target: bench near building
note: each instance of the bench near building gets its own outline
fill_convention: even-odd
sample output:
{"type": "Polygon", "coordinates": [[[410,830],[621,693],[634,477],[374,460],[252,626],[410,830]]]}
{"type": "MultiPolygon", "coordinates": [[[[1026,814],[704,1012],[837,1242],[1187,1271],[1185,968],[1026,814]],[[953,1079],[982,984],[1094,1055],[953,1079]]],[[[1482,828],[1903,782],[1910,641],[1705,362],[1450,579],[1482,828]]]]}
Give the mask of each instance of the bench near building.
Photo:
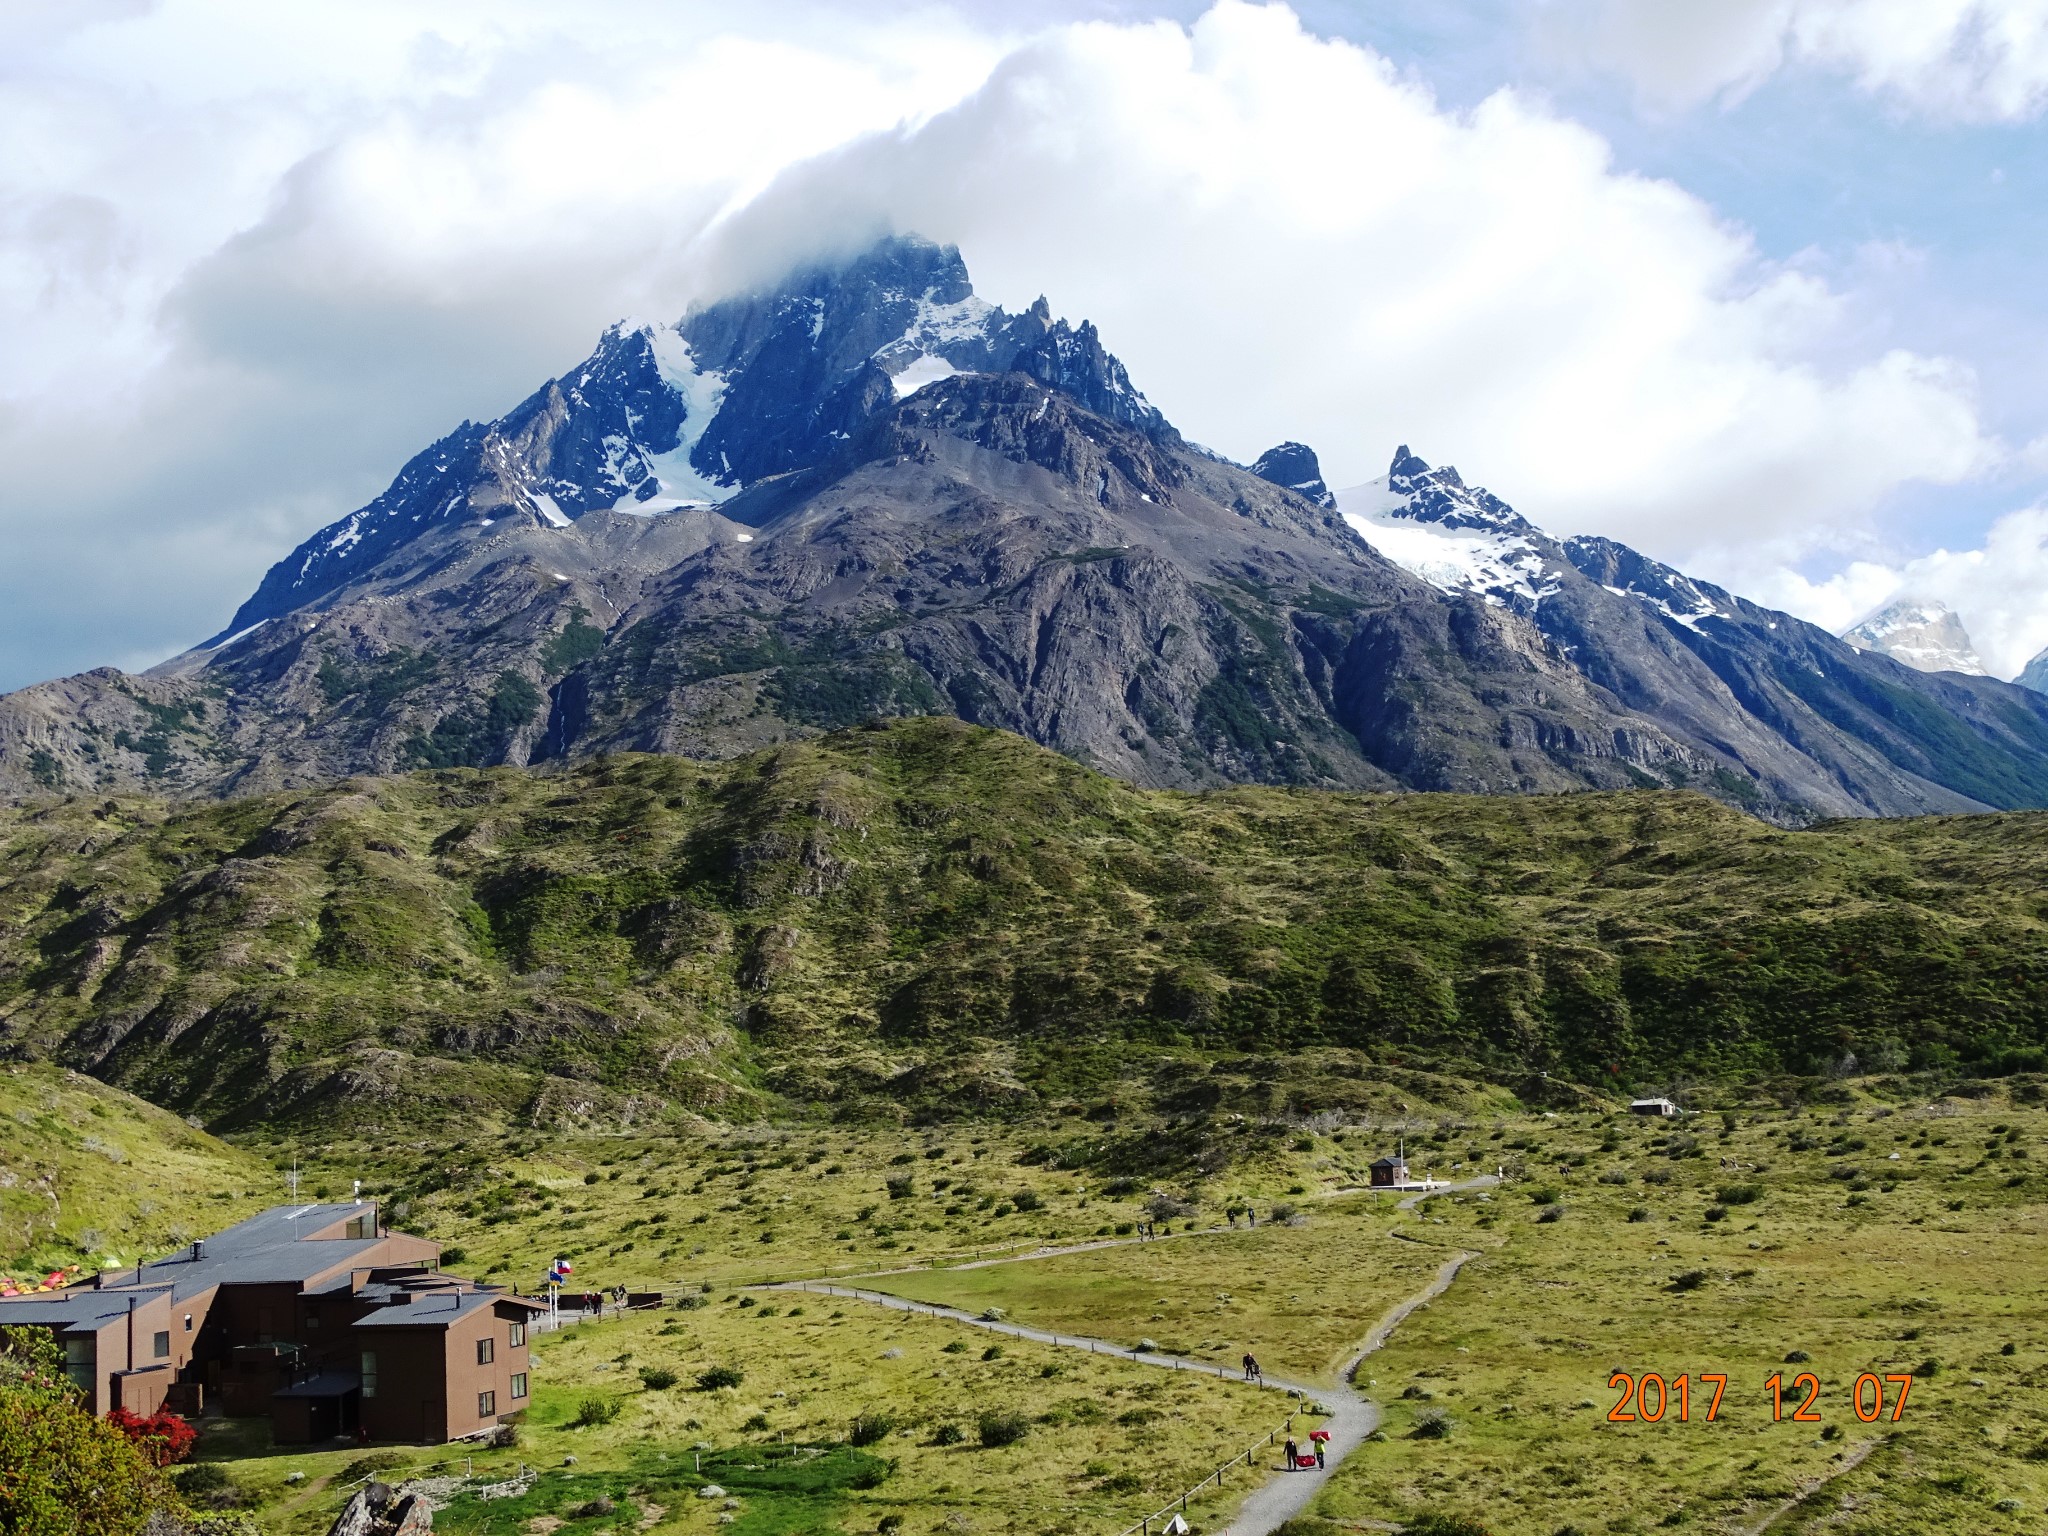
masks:
{"type": "Polygon", "coordinates": [[[383,1229],[374,1203],[275,1207],[167,1257],[121,1271],[105,1272],[62,1290],[0,1299],[0,1325],[45,1327],[58,1337],[70,1376],[96,1415],[121,1407],[146,1416],[164,1406],[194,1416],[209,1402],[231,1417],[269,1416],[278,1443],[306,1443],[345,1434],[377,1440],[440,1442],[479,1432],[525,1406],[528,1390],[527,1323],[540,1304],[439,1272],[439,1244],[383,1229]]]}

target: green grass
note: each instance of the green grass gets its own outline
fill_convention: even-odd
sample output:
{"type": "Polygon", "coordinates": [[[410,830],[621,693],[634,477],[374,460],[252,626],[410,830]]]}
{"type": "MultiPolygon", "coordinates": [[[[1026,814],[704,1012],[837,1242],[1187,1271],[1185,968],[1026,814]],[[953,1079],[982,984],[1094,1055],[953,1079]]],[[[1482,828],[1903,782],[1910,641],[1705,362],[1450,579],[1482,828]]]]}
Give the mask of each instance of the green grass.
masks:
{"type": "MultiPolygon", "coordinates": [[[[452,1268],[530,1282],[553,1252],[575,1249],[579,1281],[662,1286],[695,1302],[541,1337],[519,1446],[502,1450],[394,1447],[382,1476],[536,1468],[539,1482],[514,1501],[460,1500],[436,1525],[460,1533],[795,1531],[952,1531],[1115,1532],[1277,1425],[1280,1394],[804,1292],[743,1292],[743,1280],[910,1265],[862,1283],[1057,1330],[1198,1353],[1228,1366],[1250,1348],[1271,1372],[1322,1380],[1391,1304],[1417,1293],[1451,1252],[1478,1252],[1447,1293],[1411,1316],[1362,1370],[1360,1387],[1385,1407],[1384,1433],[1331,1475],[1314,1513],[1343,1529],[1434,1514],[1472,1517],[1499,1536],[1749,1527],[1805,1496],[1773,1531],[2025,1532],[2048,1495],[2048,1093],[2037,1076],[1928,1102],[1881,1076],[1839,1080],[1821,1105],[1730,1089],[1678,1124],[1581,1111],[1407,1119],[1411,1161],[1438,1174],[1505,1166],[1503,1189],[1447,1194],[1404,1214],[1384,1197],[1347,1193],[1391,1128],[1243,1132],[1211,1166],[1167,1185],[1194,1204],[1192,1235],[969,1270],[927,1267],[1004,1245],[1083,1239],[1135,1217],[1156,1181],[1060,1165],[1057,1129],[774,1127],[438,1143],[403,1149],[337,1141],[308,1163],[309,1184],[361,1166],[407,1177],[405,1225],[466,1249],[452,1268]],[[1694,1386],[1692,1423],[1608,1423],[1614,1370],[1729,1377],[1719,1423],[1702,1423],[1708,1389],[1694,1386]],[[1919,1372],[1902,1422],[1865,1426],[1848,1409],[1856,1375],[1919,1372]],[[1823,1383],[1820,1423],[1772,1422],[1765,1379],[1806,1369],[1823,1383]],[[1009,1216],[945,1197],[939,1179],[1011,1194],[1009,1216]],[[985,1450],[983,1412],[1026,1420],[1021,1441],[985,1450]],[[1205,1230],[1248,1202],[1262,1213],[1258,1229],[1205,1230]],[[885,1183],[909,1171],[913,1194],[891,1203],[885,1183]],[[1301,1208],[1299,1226],[1269,1221],[1280,1200],[1301,1208]],[[709,1391],[696,1384],[722,1367],[740,1379],[709,1391]]],[[[154,1126],[204,1178],[232,1171],[260,1188],[264,1169],[165,1116],[137,1115],[110,1090],[27,1067],[0,1078],[23,1108],[37,1093],[80,1155],[66,1205],[128,1198],[129,1166],[83,1148],[90,1125],[154,1126]]],[[[213,1426],[201,1442],[276,1536],[323,1527],[362,1448],[272,1451],[260,1421],[213,1426]]],[[[1218,1529],[1243,1481],[1192,1511],[1198,1528],[1218,1529]]]]}
{"type": "MultiPolygon", "coordinates": [[[[872,1531],[893,1514],[912,1531],[958,1528],[1082,1532],[1113,1530],[1149,1512],[1282,1423],[1284,1400],[1233,1383],[1010,1340],[996,1360],[981,1359],[986,1334],[956,1323],[813,1299],[774,1297],[773,1309],[720,1300],[699,1311],[646,1313],[539,1336],[533,1373],[536,1394],[514,1450],[418,1449],[401,1452],[404,1468],[379,1472],[386,1479],[437,1469],[509,1476],[523,1463],[542,1472],[524,1497],[500,1501],[461,1500],[436,1519],[436,1530],[466,1536],[516,1536],[556,1519],[573,1531],[872,1531]],[[659,1365],[689,1384],[709,1367],[742,1361],[743,1383],[715,1391],[644,1389],[636,1372],[659,1365]],[[977,1443],[976,1416],[993,1403],[1029,1421],[1017,1443],[989,1450],[977,1443]],[[847,1444],[856,1418],[884,1403],[895,1425],[878,1441],[858,1450],[847,1444]],[[616,1399],[621,1411],[608,1424],[576,1428],[580,1405],[594,1393],[616,1399]],[[600,1496],[613,1501],[611,1514],[570,1517],[600,1496]],[[699,1497],[713,1483],[731,1499],[699,1497]],[[957,1338],[973,1349],[948,1353],[957,1338]]],[[[338,1479],[360,1450],[267,1452],[249,1438],[209,1447],[238,1483],[259,1495],[258,1518],[280,1536],[330,1519],[349,1491],[338,1479]]]]}
{"type": "Polygon", "coordinates": [[[1167,1116],[1388,1113],[1405,1099],[1476,1111],[1448,1097],[1662,1086],[1677,1072],[1720,1079],[1782,1073],[1823,1081],[1845,1058],[1939,1086],[1960,1071],[2002,1072],[2048,1044],[2048,813],[1847,823],[1782,832],[1695,794],[1653,791],[1538,798],[1344,795],[1247,788],[1200,795],[1141,792],[1004,734],[945,720],[862,728],[725,764],[619,756],[558,773],[456,769],[205,806],[80,799],[0,811],[0,999],[20,1052],[72,1061],[220,1130],[312,1123],[432,1132],[455,1124],[636,1127],[815,1113],[853,1122],[1037,1117],[1145,1106],[1167,1116]]]}
{"type": "Polygon", "coordinates": [[[1644,1532],[1663,1525],[1729,1531],[1834,1478],[1773,1532],[1821,1528],[1867,1533],[2026,1530],[2048,1495],[2048,1464],[2030,1458],[2048,1431],[2048,1216],[2037,1166],[2048,1124],[2039,1107],[1949,1099],[1930,1106],[1869,1104],[1824,1115],[1741,1112],[1730,1134],[1708,1119],[1699,1157],[1656,1156],[1649,1126],[1620,1127],[1618,1148],[1600,1151],[1601,1124],[1569,1120],[1544,1132],[1545,1152],[1587,1155],[1558,1186],[1564,1217],[1542,1225],[1525,1187],[1436,1207],[1415,1236],[1483,1250],[1446,1296],[1409,1321],[1363,1373],[1368,1391],[1388,1405],[1386,1436],[1340,1469],[1317,1511],[1341,1522],[1447,1512],[1475,1517],[1501,1536],[1547,1536],[1561,1528],[1644,1532]],[[1693,1386],[1692,1420],[1610,1424],[1612,1371],[1727,1375],[1719,1421],[1704,1423],[1707,1389],[1693,1386]],[[1859,1374],[1909,1373],[1932,1359],[1937,1373],[1914,1381],[1901,1422],[1860,1423],[1848,1401],[1859,1374]],[[1765,1381],[1804,1370],[1823,1383],[1817,1422],[1775,1421],[1765,1381]],[[1711,1223],[1726,1157],[1764,1193],[1711,1223]],[[1448,1412],[1448,1438],[1415,1438],[1420,1415],[1448,1412]],[[1851,1472],[1845,1462],[1874,1441],[1880,1444],[1851,1472]]]}
{"type": "Polygon", "coordinates": [[[999,1306],[1010,1320],[1067,1334],[1093,1336],[1131,1348],[1148,1338],[1162,1350],[1232,1367],[1249,1351],[1270,1375],[1328,1385],[1364,1335],[1392,1306],[1426,1286],[1442,1255],[1389,1237],[1393,1201],[1366,1196],[1313,1204],[1298,1224],[1166,1238],[1135,1246],[984,1268],[886,1276],[864,1286],[973,1311],[999,1306]]]}
{"type": "Polygon", "coordinates": [[[283,1185],[264,1162],[106,1085],[47,1064],[0,1065],[0,1121],[9,1132],[0,1142],[0,1268],[18,1276],[75,1263],[89,1271],[155,1255],[236,1221],[285,1196],[283,1185]]]}

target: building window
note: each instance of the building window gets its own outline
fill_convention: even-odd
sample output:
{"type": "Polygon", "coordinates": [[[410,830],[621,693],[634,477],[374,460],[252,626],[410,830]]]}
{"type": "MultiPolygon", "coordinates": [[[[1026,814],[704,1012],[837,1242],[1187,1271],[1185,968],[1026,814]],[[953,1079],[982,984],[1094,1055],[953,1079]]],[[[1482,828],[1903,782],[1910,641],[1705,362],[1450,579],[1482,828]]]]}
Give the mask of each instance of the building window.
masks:
{"type": "Polygon", "coordinates": [[[193,1331],[194,1325],[194,1318],[192,1314],[185,1314],[183,1320],[184,1330],[188,1332],[193,1331]]]}
{"type": "Polygon", "coordinates": [[[320,1328],[320,1315],[317,1310],[309,1309],[306,1315],[305,1324],[309,1330],[320,1328]]]}
{"type": "Polygon", "coordinates": [[[495,1391],[483,1391],[478,1394],[478,1416],[483,1419],[495,1415],[495,1391]]]}
{"type": "Polygon", "coordinates": [[[523,1399],[527,1396],[527,1373],[513,1373],[510,1378],[509,1393],[510,1398],[516,1401],[523,1399]]]}
{"type": "Polygon", "coordinates": [[[65,1339],[65,1373],[75,1389],[82,1393],[92,1393],[96,1371],[96,1340],[90,1337],[65,1339]]]}
{"type": "Polygon", "coordinates": [[[527,1330],[525,1322],[512,1322],[509,1327],[509,1345],[513,1348],[523,1347],[527,1341],[527,1330]]]}
{"type": "Polygon", "coordinates": [[[378,1364],[376,1353],[367,1351],[362,1353],[360,1370],[362,1398],[367,1400],[377,1397],[378,1364]]]}
{"type": "Polygon", "coordinates": [[[359,1240],[375,1238],[378,1234],[376,1229],[377,1219],[374,1211],[351,1219],[345,1226],[345,1238],[359,1240]]]}
{"type": "Polygon", "coordinates": [[[155,1359],[168,1359],[171,1353],[171,1334],[167,1331],[158,1331],[153,1334],[152,1354],[155,1359]]]}
{"type": "Polygon", "coordinates": [[[488,1337],[476,1340],[476,1356],[478,1365],[488,1365],[494,1362],[494,1340],[488,1337]]]}

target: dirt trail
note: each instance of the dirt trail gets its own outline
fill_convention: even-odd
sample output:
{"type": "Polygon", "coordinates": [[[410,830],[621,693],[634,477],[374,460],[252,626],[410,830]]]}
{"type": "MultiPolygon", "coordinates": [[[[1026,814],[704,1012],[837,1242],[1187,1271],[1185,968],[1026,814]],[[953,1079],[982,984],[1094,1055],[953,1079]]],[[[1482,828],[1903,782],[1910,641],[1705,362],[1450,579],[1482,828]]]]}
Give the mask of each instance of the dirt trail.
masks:
{"type": "MultiPolygon", "coordinates": [[[[1330,1415],[1320,1427],[1330,1431],[1325,1468],[1304,1472],[1290,1469],[1268,1479],[1247,1497],[1221,1536],[1266,1536],[1305,1510],[1336,1467],[1379,1426],[1380,1407],[1355,1389],[1354,1376],[1365,1359],[1382,1347],[1403,1320],[1448,1289],[1463,1266],[1479,1254],[1461,1249],[1440,1267],[1429,1285],[1384,1313],[1340,1371],[1336,1388],[1317,1388],[1271,1376],[1258,1385],[1325,1406],[1330,1415]]],[[[908,1313],[920,1313],[1027,1340],[1108,1355],[1163,1369],[1194,1371],[1228,1380],[1242,1380],[1238,1369],[1153,1351],[1141,1352],[1108,1341],[1058,1333],[827,1280],[795,1280],[750,1289],[798,1291],[853,1299],[908,1313]]],[[[1126,1245],[1139,1239],[1115,1239],[1048,1249],[935,1269],[919,1267],[920,1274],[978,1268],[1126,1245]]],[[[1412,1210],[1424,1200],[1465,1189],[1491,1187],[1499,1182],[1494,1176],[1485,1176],[1417,1194],[1398,1203],[1397,1210],[1412,1210]]],[[[1203,1235],[1199,1230],[1148,1241],[1203,1235]]],[[[881,1279],[894,1272],[873,1272],[865,1278],[881,1279]]]]}
{"type": "Polygon", "coordinates": [[[1889,1442],[1889,1436],[1881,1436],[1860,1446],[1824,1477],[1808,1480],[1788,1499],[1766,1512],[1756,1523],[1739,1527],[1735,1536],[1762,1536],[1781,1520],[1830,1484],[1854,1471],[1874,1452],[1889,1442]]]}

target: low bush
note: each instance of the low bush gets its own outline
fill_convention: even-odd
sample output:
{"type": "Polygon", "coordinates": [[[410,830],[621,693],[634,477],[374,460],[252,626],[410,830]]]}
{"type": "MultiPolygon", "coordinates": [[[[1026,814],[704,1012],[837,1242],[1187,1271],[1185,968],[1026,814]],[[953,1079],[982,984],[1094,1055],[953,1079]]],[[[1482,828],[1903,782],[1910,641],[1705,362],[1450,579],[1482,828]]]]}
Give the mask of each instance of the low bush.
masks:
{"type": "Polygon", "coordinates": [[[352,1460],[342,1468],[336,1479],[337,1485],[347,1485],[363,1481],[377,1473],[408,1466],[411,1458],[404,1453],[393,1450],[381,1450],[367,1453],[352,1460]]]}
{"type": "Polygon", "coordinates": [[[620,1411],[620,1404],[616,1399],[601,1395],[592,1395],[584,1398],[579,1402],[576,1414],[571,1422],[573,1427],[594,1427],[608,1424],[617,1418],[620,1411]]]}
{"type": "Polygon", "coordinates": [[[977,1436],[982,1447],[988,1449],[1003,1448],[1017,1443],[1027,1436],[1031,1428],[1029,1419],[1020,1413],[1006,1410],[988,1410],[981,1413],[976,1420],[977,1436]]]}
{"type": "Polygon", "coordinates": [[[1718,1203],[1725,1206],[1736,1206],[1752,1204],[1761,1198],[1764,1192],[1762,1186],[1755,1184],[1741,1184],[1721,1188],[1715,1193],[1718,1203]]]}
{"type": "Polygon", "coordinates": [[[935,1446],[951,1446],[960,1444],[966,1437],[959,1425],[951,1423],[942,1423],[935,1428],[931,1436],[930,1443],[935,1446]]]}
{"type": "Polygon", "coordinates": [[[714,1391],[725,1388],[735,1388],[741,1385],[745,1375],[740,1369],[722,1365],[709,1368],[696,1377],[696,1388],[701,1391],[714,1391]]]}
{"type": "Polygon", "coordinates": [[[848,1443],[856,1447],[864,1447],[876,1444],[887,1438],[896,1429],[896,1419],[885,1413],[863,1413],[854,1418],[848,1430],[848,1443]]]}
{"type": "Polygon", "coordinates": [[[1487,1536],[1487,1528],[1465,1516],[1418,1516],[1401,1529],[1401,1536],[1487,1536]]]}
{"type": "Polygon", "coordinates": [[[1672,1291],[1681,1293],[1693,1291],[1704,1285],[1709,1277],[1707,1271],[1695,1269],[1680,1273],[1672,1277],[1669,1287],[1672,1291]]]}
{"type": "Polygon", "coordinates": [[[124,1408],[116,1408],[106,1415],[106,1422],[128,1438],[150,1463],[160,1468],[182,1461],[189,1455],[198,1432],[181,1416],[164,1408],[149,1416],[140,1416],[124,1408]]]}
{"type": "Polygon", "coordinates": [[[1438,1408],[1429,1408],[1418,1414],[1411,1432],[1411,1438],[1425,1440],[1440,1440],[1450,1438],[1454,1422],[1445,1410],[1438,1408]]]}
{"type": "Polygon", "coordinates": [[[658,1392],[666,1391],[674,1387],[679,1379],[676,1372],[665,1367],[650,1366],[640,1368],[638,1376],[646,1390],[658,1392]]]}
{"type": "Polygon", "coordinates": [[[1489,1536],[1488,1528],[1477,1521],[1465,1516],[1442,1514],[1426,1514],[1401,1527],[1401,1536],[1489,1536]]]}

